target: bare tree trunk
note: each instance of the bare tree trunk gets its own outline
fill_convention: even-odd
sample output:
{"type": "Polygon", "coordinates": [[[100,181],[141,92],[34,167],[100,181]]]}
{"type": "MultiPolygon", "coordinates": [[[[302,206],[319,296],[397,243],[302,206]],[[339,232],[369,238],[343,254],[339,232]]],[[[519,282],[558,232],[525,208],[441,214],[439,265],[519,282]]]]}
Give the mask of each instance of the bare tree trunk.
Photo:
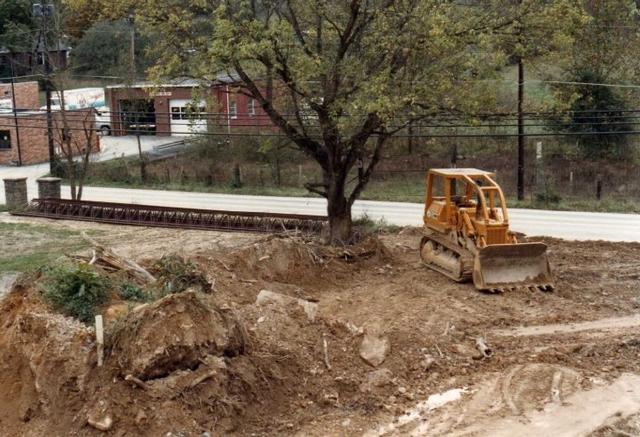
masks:
{"type": "Polygon", "coordinates": [[[329,188],[327,199],[327,207],[330,229],[329,242],[332,244],[344,244],[350,241],[352,222],[351,207],[345,196],[345,189],[344,184],[336,183],[332,183],[329,188]]]}

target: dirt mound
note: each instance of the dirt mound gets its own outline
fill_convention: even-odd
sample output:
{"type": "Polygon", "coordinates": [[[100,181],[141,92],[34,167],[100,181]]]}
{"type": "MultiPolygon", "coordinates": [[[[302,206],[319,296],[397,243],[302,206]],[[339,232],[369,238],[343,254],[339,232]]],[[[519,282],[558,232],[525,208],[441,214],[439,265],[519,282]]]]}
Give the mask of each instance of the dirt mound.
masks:
{"type": "Polygon", "coordinates": [[[206,355],[217,356],[237,356],[244,350],[244,339],[240,325],[234,320],[220,311],[204,303],[193,291],[178,294],[169,295],[156,302],[139,307],[117,323],[111,338],[110,356],[119,364],[123,376],[130,374],[142,380],[164,377],[177,370],[196,369],[206,355]]]}
{"type": "MultiPolygon", "coordinates": [[[[0,324],[3,328],[0,337],[0,420],[7,435],[19,435],[24,431],[11,433],[11,430],[19,430],[28,422],[31,430],[37,430],[46,425],[47,417],[55,417],[61,409],[68,407],[77,395],[85,391],[88,382],[92,347],[92,332],[85,325],[60,315],[49,313],[45,307],[31,296],[28,291],[19,286],[0,303],[0,324]]],[[[63,429],[69,426],[73,418],[68,415],[58,417],[58,422],[63,429]]],[[[33,435],[44,435],[39,433],[35,431],[33,435]]]]}
{"type": "Polygon", "coordinates": [[[237,274],[246,274],[266,280],[302,284],[322,280],[322,274],[330,271],[332,275],[350,272],[349,263],[358,263],[359,268],[364,261],[372,260],[376,262],[386,261],[391,257],[390,252],[380,240],[374,236],[367,237],[357,244],[338,247],[327,246],[317,239],[285,236],[272,236],[229,254],[226,258],[226,266],[237,274]]]}

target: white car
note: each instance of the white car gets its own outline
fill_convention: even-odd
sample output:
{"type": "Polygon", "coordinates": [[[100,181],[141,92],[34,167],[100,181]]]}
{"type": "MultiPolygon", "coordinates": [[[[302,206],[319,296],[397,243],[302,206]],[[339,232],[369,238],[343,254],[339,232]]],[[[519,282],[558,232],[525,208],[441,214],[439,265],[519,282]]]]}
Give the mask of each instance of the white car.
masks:
{"type": "Polygon", "coordinates": [[[96,127],[98,131],[101,135],[106,136],[111,134],[111,118],[110,109],[105,106],[96,108],[96,113],[95,117],[96,123],[96,127]]]}

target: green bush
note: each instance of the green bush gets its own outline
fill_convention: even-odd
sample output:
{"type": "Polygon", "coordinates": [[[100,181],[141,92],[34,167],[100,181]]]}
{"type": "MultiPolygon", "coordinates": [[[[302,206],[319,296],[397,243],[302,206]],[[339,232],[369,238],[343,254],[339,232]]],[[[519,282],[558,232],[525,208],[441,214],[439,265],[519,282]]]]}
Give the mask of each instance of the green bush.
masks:
{"type": "Polygon", "coordinates": [[[146,291],[137,285],[129,282],[121,283],[118,294],[122,299],[130,301],[145,302],[149,301],[152,297],[146,291]]]}
{"type": "Polygon", "coordinates": [[[109,279],[99,275],[94,269],[86,265],[78,265],[76,266],[60,266],[47,269],[44,273],[44,280],[41,290],[44,300],[65,315],[73,317],[87,324],[91,324],[94,319],[96,308],[108,300],[108,292],[111,286],[109,279]]]}
{"type": "Polygon", "coordinates": [[[551,203],[555,204],[559,203],[562,199],[560,195],[552,191],[547,191],[549,192],[539,192],[535,194],[536,201],[541,203],[545,203],[546,204],[551,203]]]}

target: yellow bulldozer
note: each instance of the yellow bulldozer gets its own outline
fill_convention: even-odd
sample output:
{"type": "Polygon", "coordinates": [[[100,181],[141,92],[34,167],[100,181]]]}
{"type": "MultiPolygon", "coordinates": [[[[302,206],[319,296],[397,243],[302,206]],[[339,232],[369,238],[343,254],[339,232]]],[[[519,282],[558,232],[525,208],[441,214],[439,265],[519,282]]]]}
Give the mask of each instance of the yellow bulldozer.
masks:
{"type": "Polygon", "coordinates": [[[493,292],[501,292],[524,287],[549,291],[553,290],[553,281],[544,243],[519,243],[514,233],[509,230],[509,218],[503,192],[494,179],[494,173],[470,168],[453,168],[449,169],[432,169],[427,173],[424,218],[424,234],[420,246],[421,258],[428,267],[445,275],[458,282],[465,282],[471,279],[478,290],[493,292]]]}

